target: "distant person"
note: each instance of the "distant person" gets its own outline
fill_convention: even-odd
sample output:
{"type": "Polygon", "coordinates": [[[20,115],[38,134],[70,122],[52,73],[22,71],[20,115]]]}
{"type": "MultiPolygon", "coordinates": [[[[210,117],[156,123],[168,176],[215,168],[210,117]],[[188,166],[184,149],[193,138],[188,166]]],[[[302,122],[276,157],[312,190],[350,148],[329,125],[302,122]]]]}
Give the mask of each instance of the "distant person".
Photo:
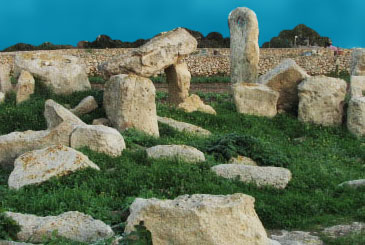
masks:
{"type": "Polygon", "coordinates": [[[340,53],[340,49],[337,47],[332,45],[332,41],[329,41],[329,46],[327,47],[334,51],[334,55],[338,55],[340,53]]]}

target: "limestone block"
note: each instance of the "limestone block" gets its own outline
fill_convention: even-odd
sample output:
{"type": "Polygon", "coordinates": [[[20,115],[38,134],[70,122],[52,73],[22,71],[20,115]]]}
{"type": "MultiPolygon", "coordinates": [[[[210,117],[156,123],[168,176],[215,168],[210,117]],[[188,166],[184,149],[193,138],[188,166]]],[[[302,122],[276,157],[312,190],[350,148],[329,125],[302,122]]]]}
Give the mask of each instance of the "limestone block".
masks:
{"type": "Polygon", "coordinates": [[[26,71],[22,71],[20,77],[18,78],[18,82],[16,86],[16,103],[18,104],[29,99],[32,94],[34,93],[35,85],[35,81],[33,77],[30,73],[26,71]]]}
{"type": "Polygon", "coordinates": [[[203,153],[195,148],[190,146],[182,145],[159,145],[146,149],[148,158],[157,159],[174,159],[176,158],[189,163],[203,162],[205,161],[205,157],[203,153]]]}

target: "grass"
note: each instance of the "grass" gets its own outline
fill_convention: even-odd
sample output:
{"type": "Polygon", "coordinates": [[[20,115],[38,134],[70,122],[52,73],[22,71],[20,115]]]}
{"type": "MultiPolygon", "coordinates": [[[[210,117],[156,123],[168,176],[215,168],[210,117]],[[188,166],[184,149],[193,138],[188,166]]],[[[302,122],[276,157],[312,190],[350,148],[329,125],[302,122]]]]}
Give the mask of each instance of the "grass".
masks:
{"type": "MultiPolygon", "coordinates": [[[[84,148],[79,149],[100,167],[101,171],[87,169],[59,178],[54,178],[38,186],[28,186],[16,191],[8,189],[7,182],[10,170],[4,169],[0,171],[0,209],[43,216],[48,215],[57,215],[67,211],[76,210],[88,214],[113,226],[116,234],[122,234],[129,213],[128,208],[136,197],[171,199],[183,194],[203,193],[208,194],[223,194],[244,193],[255,197],[255,210],[266,229],[318,230],[324,227],[355,221],[365,222],[365,188],[353,190],[347,187],[341,188],[337,185],[348,180],[365,178],[365,138],[358,139],[348,133],[345,127],[324,127],[300,123],[294,115],[280,114],[273,119],[237,114],[231,98],[228,94],[201,94],[204,100],[212,105],[218,111],[216,116],[196,112],[188,114],[161,103],[167,97],[166,93],[159,92],[156,97],[158,114],[194,124],[209,130],[214,134],[209,139],[178,132],[167,126],[159,125],[161,138],[155,138],[134,130],[123,132],[127,147],[122,156],[114,158],[84,148]],[[227,180],[217,176],[210,171],[210,166],[226,162],[228,154],[233,155],[243,153],[255,159],[262,165],[286,166],[292,172],[293,178],[285,190],[277,190],[269,187],[261,188],[234,180],[227,180]],[[199,164],[189,164],[175,160],[148,160],[143,149],[158,144],[185,144],[193,146],[205,153],[207,161],[199,164]]],[[[37,130],[45,129],[46,125],[43,117],[44,103],[48,97],[64,105],[68,103],[72,108],[88,95],[93,95],[101,106],[103,92],[94,90],[74,94],[70,96],[57,96],[37,82],[36,94],[28,101],[16,106],[14,94],[7,96],[5,103],[0,105],[0,136],[14,131],[37,130]]],[[[99,109],[80,118],[87,123],[91,123],[93,119],[105,116],[103,109],[99,109]]],[[[348,241],[357,241],[361,238],[351,236],[348,241]]]]}

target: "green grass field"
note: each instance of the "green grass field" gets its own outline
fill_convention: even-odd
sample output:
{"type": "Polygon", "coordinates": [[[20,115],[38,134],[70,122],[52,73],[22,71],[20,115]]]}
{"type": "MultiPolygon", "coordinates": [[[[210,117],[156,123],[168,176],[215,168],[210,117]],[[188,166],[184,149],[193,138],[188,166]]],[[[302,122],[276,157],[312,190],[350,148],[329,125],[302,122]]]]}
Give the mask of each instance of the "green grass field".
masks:
{"type": "MultiPolygon", "coordinates": [[[[265,228],[270,229],[305,230],[318,230],[324,227],[356,221],[365,221],[365,189],[341,188],[337,185],[344,181],[365,178],[365,138],[357,139],[349,133],[345,127],[324,127],[301,123],[294,115],[280,114],[273,119],[237,114],[229,94],[200,94],[204,100],[212,105],[217,112],[217,116],[196,112],[188,114],[160,102],[166,99],[166,93],[158,93],[156,97],[158,115],[168,117],[197,125],[209,130],[213,133],[209,138],[202,138],[178,132],[167,126],[159,125],[161,138],[155,138],[133,130],[122,133],[128,147],[120,157],[114,158],[84,148],[80,150],[99,166],[101,171],[86,169],[61,178],[54,178],[40,185],[28,186],[17,191],[8,189],[7,180],[11,170],[0,169],[0,210],[40,215],[58,215],[66,211],[81,211],[112,226],[117,234],[122,234],[128,214],[128,208],[136,197],[171,199],[183,194],[203,193],[208,194],[222,194],[243,193],[256,197],[255,209],[265,228]],[[261,188],[234,180],[227,180],[217,176],[210,171],[210,167],[227,161],[228,157],[243,154],[254,159],[261,165],[282,166],[291,170],[293,177],[286,189],[261,188]],[[144,149],[158,144],[185,144],[193,146],[205,153],[207,161],[199,164],[188,164],[180,161],[152,160],[147,159],[144,149]]],[[[75,106],[87,95],[93,95],[101,107],[103,93],[95,90],[85,92],[75,93],[71,96],[56,96],[37,82],[36,94],[28,101],[16,106],[14,94],[7,97],[5,103],[0,105],[0,136],[14,131],[41,130],[47,128],[43,115],[45,99],[50,98],[61,104],[75,106]]],[[[0,217],[0,239],[13,237],[11,224],[0,217]]],[[[327,238],[327,244],[361,244],[362,237],[355,235],[336,241],[327,238]]],[[[89,125],[94,118],[105,117],[105,111],[101,108],[80,118],[89,125]]],[[[79,244],[56,239],[45,244],[79,244]]]]}

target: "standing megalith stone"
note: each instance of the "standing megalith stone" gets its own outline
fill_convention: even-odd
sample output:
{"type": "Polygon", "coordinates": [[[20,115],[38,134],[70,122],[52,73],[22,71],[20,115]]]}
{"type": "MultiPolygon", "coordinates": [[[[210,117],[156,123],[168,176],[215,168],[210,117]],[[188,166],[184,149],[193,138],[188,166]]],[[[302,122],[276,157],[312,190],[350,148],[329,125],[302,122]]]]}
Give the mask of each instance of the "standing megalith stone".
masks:
{"type": "Polygon", "coordinates": [[[18,104],[29,99],[30,97],[30,95],[34,93],[35,85],[35,81],[32,75],[27,71],[25,71],[23,70],[18,80],[18,82],[16,88],[16,103],[18,104]]]}
{"type": "Polygon", "coordinates": [[[154,136],[159,136],[155,99],[155,88],[151,80],[135,75],[131,75],[122,74],[111,77],[105,86],[104,97],[104,105],[107,116],[111,123],[117,130],[122,131],[133,128],[154,136]]]}
{"type": "Polygon", "coordinates": [[[365,76],[351,76],[350,83],[350,95],[352,98],[357,97],[361,97],[365,95],[365,76]]]}
{"type": "Polygon", "coordinates": [[[166,78],[168,85],[168,99],[171,104],[177,105],[184,102],[185,99],[189,97],[189,92],[191,76],[186,63],[179,63],[172,65],[165,69],[166,78]]]}
{"type": "Polygon", "coordinates": [[[309,122],[326,126],[340,125],[342,123],[343,111],[343,107],[346,93],[347,85],[345,81],[341,79],[323,76],[307,77],[298,87],[299,95],[298,118],[304,122],[309,122]]]}
{"type": "Polygon", "coordinates": [[[365,76],[365,48],[356,48],[358,49],[354,49],[351,56],[350,73],[351,75],[356,76],[365,76]]]}
{"type": "Polygon", "coordinates": [[[0,92],[3,92],[5,95],[10,89],[11,91],[12,87],[10,79],[10,73],[11,69],[10,69],[9,65],[4,64],[0,64],[0,92]]]}
{"type": "Polygon", "coordinates": [[[228,19],[230,31],[231,68],[231,82],[233,83],[242,82],[251,83],[255,81],[258,74],[259,52],[258,38],[259,32],[258,23],[256,15],[252,10],[244,7],[239,7],[232,11],[229,15],[228,19]]]}
{"type": "Polygon", "coordinates": [[[352,97],[350,101],[348,106],[347,117],[347,127],[350,132],[359,137],[365,136],[365,97],[352,97]]]}

